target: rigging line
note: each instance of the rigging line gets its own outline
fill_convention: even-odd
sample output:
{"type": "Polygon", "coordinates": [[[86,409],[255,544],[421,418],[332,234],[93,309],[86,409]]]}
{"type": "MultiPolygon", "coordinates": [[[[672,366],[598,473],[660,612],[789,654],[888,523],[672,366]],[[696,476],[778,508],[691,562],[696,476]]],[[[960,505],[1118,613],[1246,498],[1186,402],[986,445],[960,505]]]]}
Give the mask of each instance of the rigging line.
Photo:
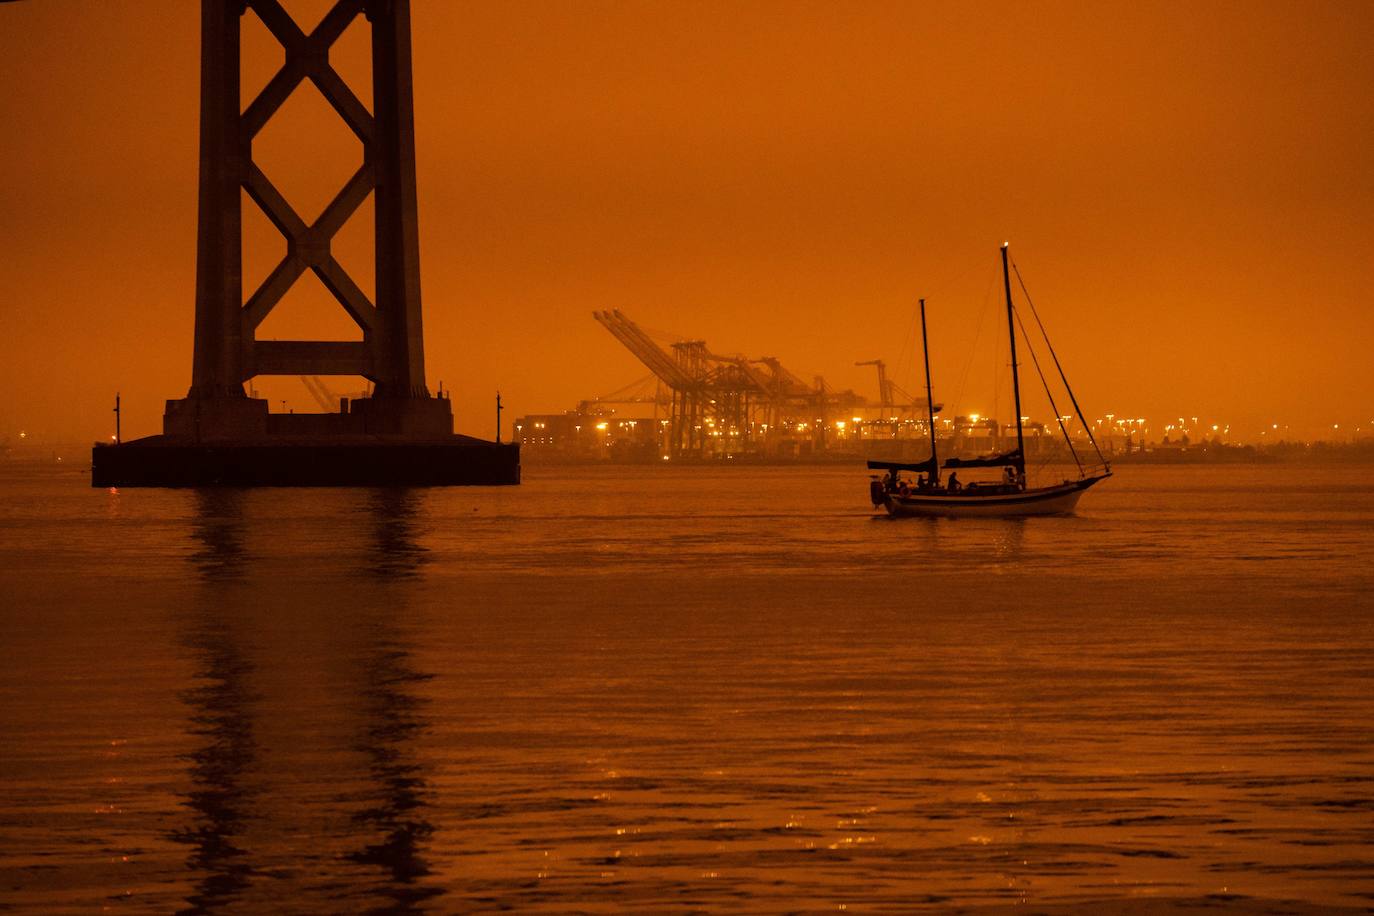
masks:
{"type": "MultiPolygon", "coordinates": [[[[969,355],[961,374],[955,397],[951,404],[951,413],[958,415],[963,405],[963,397],[970,368],[977,353],[977,345],[981,335],[981,330],[988,312],[993,288],[996,278],[996,273],[989,275],[988,283],[979,312],[973,344],[969,351],[969,355]]],[[[995,365],[997,356],[995,351],[994,360],[995,365]]]]}
{"type": "Polygon", "coordinates": [[[1044,339],[1079,419],[1083,425],[1089,439],[1102,463],[1106,465],[1106,459],[1096,441],[1090,426],[1087,422],[1073,392],[1055,351],[1022,278],[1018,268],[1013,259],[1012,267],[1016,275],[1020,286],[1044,339]]]}
{"type": "MultiPolygon", "coordinates": [[[[905,323],[906,329],[897,356],[896,362],[892,368],[892,378],[903,378],[907,369],[908,349],[910,349],[912,362],[914,363],[915,349],[915,332],[914,325],[917,319],[916,309],[912,309],[909,319],[905,323]]],[[[915,369],[913,364],[911,368],[914,376],[915,369]]]]}
{"type": "Polygon", "coordinates": [[[1081,476],[1084,472],[1082,463],[1077,454],[1062,418],[1058,411],[1057,405],[1040,365],[1035,351],[1018,310],[1013,309],[1017,324],[1026,342],[1026,348],[1032,358],[1033,364],[1041,381],[1060,429],[1081,476]]]}

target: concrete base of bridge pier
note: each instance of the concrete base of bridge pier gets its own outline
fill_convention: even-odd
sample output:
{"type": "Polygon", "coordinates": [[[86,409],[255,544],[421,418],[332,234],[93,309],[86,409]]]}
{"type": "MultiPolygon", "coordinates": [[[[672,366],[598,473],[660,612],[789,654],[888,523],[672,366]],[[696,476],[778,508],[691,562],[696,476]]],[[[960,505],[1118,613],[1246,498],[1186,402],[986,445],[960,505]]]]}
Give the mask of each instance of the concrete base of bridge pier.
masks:
{"type": "Polygon", "coordinates": [[[400,486],[511,485],[520,483],[519,445],[494,443],[453,433],[452,407],[447,398],[418,397],[400,398],[374,397],[342,402],[338,413],[269,413],[265,399],[193,396],[167,402],[163,434],[116,445],[98,444],[92,451],[92,485],[100,487],[296,486],[400,486]]]}
{"type": "Polygon", "coordinates": [[[192,444],[165,436],[155,436],[119,444],[99,444],[92,450],[92,485],[97,487],[314,486],[355,487],[397,486],[516,485],[521,479],[519,444],[500,444],[459,435],[427,440],[405,440],[360,436],[337,436],[192,444]]]}

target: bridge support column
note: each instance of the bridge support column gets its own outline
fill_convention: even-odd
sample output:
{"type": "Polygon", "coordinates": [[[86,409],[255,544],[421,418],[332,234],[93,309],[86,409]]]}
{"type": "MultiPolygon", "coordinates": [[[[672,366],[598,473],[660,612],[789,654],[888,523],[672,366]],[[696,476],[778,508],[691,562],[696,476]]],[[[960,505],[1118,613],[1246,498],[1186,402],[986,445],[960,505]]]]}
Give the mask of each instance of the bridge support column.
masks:
{"type": "Polygon", "coordinates": [[[194,344],[191,386],[184,398],[167,401],[162,435],[92,449],[93,486],[406,486],[519,484],[519,447],[455,435],[449,399],[432,397],[425,382],[420,291],[409,0],[336,0],[315,29],[306,35],[276,0],[202,0],[201,131],[194,344]],[[253,160],[252,140],[297,88],[308,78],[362,143],[364,161],[313,223],[306,223],[253,160]],[[362,332],[362,341],[256,340],[257,328],[306,270],[312,270],[362,332]],[[354,400],[337,413],[269,415],[267,401],[245,396],[244,383],[257,375],[360,375],[374,382],[374,396],[354,400]],[[375,194],[376,302],[370,301],[330,252],[333,238],[370,194],[375,194]],[[245,192],[286,239],[286,255],[256,290],[245,298],[242,277],[242,196],[245,192]],[[284,65],[245,109],[240,100],[240,26],[250,9],[284,48],[284,65]],[[369,111],[330,64],[329,48],[361,16],[371,28],[374,111],[369,111]]]}
{"type": "Polygon", "coordinates": [[[246,397],[243,383],[257,375],[361,375],[375,383],[374,396],[354,403],[354,412],[369,419],[368,430],[401,437],[428,438],[453,435],[452,411],[447,399],[432,398],[425,382],[420,284],[409,0],[338,0],[310,34],[304,33],[277,0],[202,0],[200,164],[194,349],[191,386],[185,398],[167,402],[163,434],[196,442],[255,438],[268,435],[267,402],[246,397]],[[310,79],[363,144],[363,164],[314,223],[306,224],[253,160],[252,140],[299,85],[310,79]],[[257,341],[256,329],[306,269],[314,272],[363,332],[361,343],[317,341],[257,341]],[[287,240],[287,254],[258,289],[245,299],[242,281],[242,194],[245,190],[287,240]],[[376,303],[370,302],[330,252],[331,240],[370,193],[374,194],[376,303]],[[245,110],[240,97],[240,32],[242,16],[250,10],[261,19],[285,50],[285,63],[245,110]],[[360,16],[371,28],[374,111],[369,111],[329,63],[330,46],[360,16]]]}

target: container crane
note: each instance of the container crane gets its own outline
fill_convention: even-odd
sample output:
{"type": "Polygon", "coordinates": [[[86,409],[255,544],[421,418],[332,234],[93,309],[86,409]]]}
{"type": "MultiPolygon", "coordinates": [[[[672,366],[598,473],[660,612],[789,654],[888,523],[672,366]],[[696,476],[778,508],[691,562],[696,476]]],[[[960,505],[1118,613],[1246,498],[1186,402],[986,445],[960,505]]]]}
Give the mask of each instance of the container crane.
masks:
{"type": "MultiPolygon", "coordinates": [[[[879,397],[880,406],[886,416],[897,410],[910,412],[917,400],[894,382],[887,374],[885,361],[879,359],[855,362],[854,366],[875,366],[878,375],[879,397]]],[[[935,404],[937,414],[942,408],[943,404],[935,404]]]]}
{"type": "Polygon", "coordinates": [[[880,359],[855,362],[854,366],[875,366],[878,379],[879,403],[885,414],[891,410],[894,401],[891,383],[887,376],[885,362],[880,359]]]}
{"type": "Polygon", "coordinates": [[[713,353],[702,339],[680,340],[664,346],[654,341],[645,330],[618,310],[595,311],[592,316],[658,378],[671,392],[668,448],[671,454],[697,457],[732,455],[758,451],[764,444],[760,441],[780,431],[781,421],[790,412],[805,417],[807,422],[828,417],[834,410],[847,410],[867,403],[851,391],[831,392],[819,378],[813,387],[769,357],[753,359],[740,355],[730,356],[713,353]]]}

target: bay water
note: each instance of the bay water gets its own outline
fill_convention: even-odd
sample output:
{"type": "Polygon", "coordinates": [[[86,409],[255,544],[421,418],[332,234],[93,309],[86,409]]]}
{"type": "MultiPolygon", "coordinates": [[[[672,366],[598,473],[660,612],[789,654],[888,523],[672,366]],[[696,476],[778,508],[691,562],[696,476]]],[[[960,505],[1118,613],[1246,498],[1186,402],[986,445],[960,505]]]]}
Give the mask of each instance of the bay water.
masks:
{"type": "Polygon", "coordinates": [[[1366,467],[1127,467],[1085,495],[1075,516],[1010,520],[886,520],[867,504],[867,472],[858,467],[528,467],[522,487],[403,490],[96,490],[79,469],[0,464],[0,907],[23,912],[569,912],[1247,911],[1325,912],[1374,908],[1374,474],[1366,467]]]}

